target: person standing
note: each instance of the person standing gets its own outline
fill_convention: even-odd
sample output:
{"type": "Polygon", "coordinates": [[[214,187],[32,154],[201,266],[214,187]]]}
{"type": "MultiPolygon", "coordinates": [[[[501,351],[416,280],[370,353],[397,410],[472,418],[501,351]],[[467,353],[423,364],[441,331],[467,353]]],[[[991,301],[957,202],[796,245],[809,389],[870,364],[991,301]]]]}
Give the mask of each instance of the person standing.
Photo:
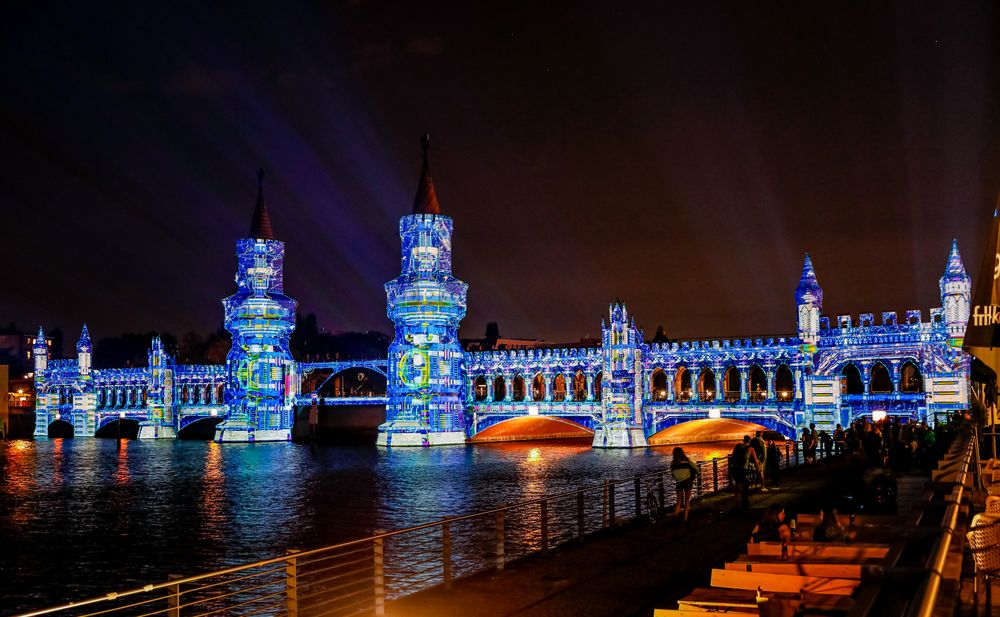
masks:
{"type": "Polygon", "coordinates": [[[845,449],[846,436],[841,424],[837,423],[833,436],[835,453],[839,455],[843,454],[845,449]]]}
{"type": "Polygon", "coordinates": [[[770,483],[770,489],[774,490],[780,487],[778,484],[780,472],[780,452],[776,444],[773,440],[768,440],[765,458],[765,476],[770,483]]]}
{"type": "Polygon", "coordinates": [[[766,445],[762,435],[762,431],[758,430],[755,435],[750,444],[754,451],[757,463],[756,465],[757,479],[763,491],[765,484],[765,470],[764,465],[765,459],[766,445]]]}
{"type": "Polygon", "coordinates": [[[683,520],[686,524],[689,515],[691,494],[698,471],[697,466],[689,458],[681,447],[674,447],[670,469],[675,482],[676,505],[674,511],[674,517],[677,518],[683,509],[683,520]]]}

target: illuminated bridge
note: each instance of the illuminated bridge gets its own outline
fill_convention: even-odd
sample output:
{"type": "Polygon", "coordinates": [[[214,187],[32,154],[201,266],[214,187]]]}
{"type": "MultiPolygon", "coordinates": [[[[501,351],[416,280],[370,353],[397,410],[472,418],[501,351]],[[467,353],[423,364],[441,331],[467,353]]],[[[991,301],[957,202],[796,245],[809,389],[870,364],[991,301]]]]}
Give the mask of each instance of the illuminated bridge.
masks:
{"type": "Polygon", "coordinates": [[[970,307],[971,284],[954,243],[939,283],[940,306],[930,308],[926,319],[920,310],[874,314],[824,316],[823,293],[808,254],[794,293],[795,334],[757,338],[649,343],[622,302],[610,305],[599,345],[466,352],[459,344],[458,327],[465,314],[468,285],[452,274],[452,219],[441,212],[429,171],[425,148],[424,162],[413,210],[400,219],[401,275],[386,283],[387,314],[395,329],[387,358],[297,363],[288,346],[298,304],[283,290],[284,243],[275,239],[263,197],[263,172],[258,173],[258,198],[248,237],[237,241],[237,290],[223,301],[225,326],[234,338],[225,366],[178,365],[158,339],[153,339],[146,367],[97,370],[91,367],[92,345],[85,325],[73,359],[51,361],[41,328],[33,349],[37,398],[35,435],[93,436],[132,425],[140,438],[173,437],[199,426],[216,426],[219,441],[273,441],[290,439],[297,406],[386,404],[386,422],[378,429],[380,446],[422,446],[541,437],[591,436],[595,447],[632,447],[739,434],[760,426],[790,436],[810,422],[827,431],[861,417],[878,419],[887,416],[929,421],[969,406],[970,357],[960,349],[970,307]],[[356,381],[385,379],[384,396],[378,388],[346,387],[342,376],[358,370],[356,381]]]}

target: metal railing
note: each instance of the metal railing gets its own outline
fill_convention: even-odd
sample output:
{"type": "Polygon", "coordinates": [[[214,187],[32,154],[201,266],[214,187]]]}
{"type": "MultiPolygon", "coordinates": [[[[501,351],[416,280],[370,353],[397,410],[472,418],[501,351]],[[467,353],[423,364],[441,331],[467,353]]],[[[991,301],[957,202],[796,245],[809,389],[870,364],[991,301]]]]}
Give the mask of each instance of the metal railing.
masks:
{"type": "MultiPolygon", "coordinates": [[[[384,615],[386,602],[439,584],[448,589],[457,578],[492,569],[501,570],[511,561],[581,539],[590,534],[664,512],[666,503],[674,501],[675,484],[667,469],[538,498],[477,513],[453,517],[313,550],[293,551],[277,557],[199,575],[180,578],[22,614],[26,617],[55,614],[83,617],[110,616],[151,617],[206,617],[212,615],[283,615],[309,617],[361,615],[384,615]]],[[[729,457],[700,462],[691,497],[696,498],[729,488],[729,457]]],[[[799,445],[786,441],[781,466],[790,467],[802,461],[799,445]]]]}

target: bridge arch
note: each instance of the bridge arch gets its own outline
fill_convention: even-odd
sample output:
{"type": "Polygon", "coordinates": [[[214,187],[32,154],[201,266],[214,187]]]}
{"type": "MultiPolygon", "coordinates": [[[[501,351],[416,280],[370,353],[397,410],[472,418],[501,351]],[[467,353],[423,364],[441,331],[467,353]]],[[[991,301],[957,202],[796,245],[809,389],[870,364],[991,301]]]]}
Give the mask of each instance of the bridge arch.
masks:
{"type": "Polygon", "coordinates": [[[93,437],[102,438],[112,438],[137,439],[139,434],[140,424],[138,420],[131,418],[121,418],[116,415],[101,419],[99,426],[93,437]]]}
{"type": "Polygon", "coordinates": [[[507,395],[507,386],[505,378],[501,375],[497,375],[493,381],[493,402],[501,402],[505,400],[507,395]]]}
{"type": "Polygon", "coordinates": [[[752,402],[762,402],[767,399],[768,389],[767,377],[765,372],[759,364],[753,364],[750,368],[748,378],[748,399],[752,402]]]}
{"type": "Polygon", "coordinates": [[[735,366],[730,366],[725,369],[723,376],[724,398],[725,402],[736,402],[740,400],[741,390],[741,371],[735,366]]]}
{"type": "Polygon", "coordinates": [[[578,370],[573,376],[571,389],[572,395],[572,400],[575,402],[581,402],[587,400],[587,379],[582,370],[578,370]]]}
{"type": "Polygon", "coordinates": [[[846,363],[841,371],[842,389],[843,394],[854,395],[863,394],[865,389],[863,380],[859,369],[855,363],[846,363]]]}
{"type": "Polygon", "coordinates": [[[673,424],[662,429],[647,438],[648,446],[661,446],[691,443],[698,443],[742,440],[743,436],[748,434],[752,436],[756,430],[769,430],[763,423],[727,418],[702,418],[673,424]]]}
{"type": "Polygon", "coordinates": [[[900,369],[900,376],[899,391],[902,393],[918,393],[924,391],[923,380],[919,367],[912,359],[908,359],[902,365],[900,369]]]}
{"type": "Polygon", "coordinates": [[[650,376],[650,381],[649,385],[650,391],[650,400],[660,402],[667,400],[667,376],[665,371],[661,368],[656,368],[650,376]]]}
{"type": "Polygon", "coordinates": [[[787,364],[781,364],[776,368],[774,387],[775,396],[779,402],[786,401],[791,401],[794,397],[795,386],[793,373],[787,364]]]}
{"type": "Polygon", "coordinates": [[[485,401],[487,397],[488,388],[486,378],[481,375],[478,376],[473,379],[473,390],[474,400],[478,402],[485,401]]]}
{"type": "Polygon", "coordinates": [[[700,372],[698,387],[698,397],[701,402],[710,402],[714,400],[717,393],[715,372],[711,368],[705,367],[700,372]]]}
{"type": "Polygon", "coordinates": [[[686,402],[690,400],[692,392],[691,374],[689,369],[685,366],[678,366],[674,382],[676,397],[677,402],[686,402]]]}
{"type": "Polygon", "coordinates": [[[184,440],[213,441],[217,425],[224,421],[225,417],[215,416],[204,416],[202,417],[197,417],[182,423],[177,433],[177,438],[184,440]]]}
{"type": "Polygon", "coordinates": [[[560,402],[565,401],[567,397],[567,385],[565,376],[561,373],[558,373],[553,379],[553,388],[552,386],[553,393],[552,400],[560,402]]]}
{"type": "Polygon", "coordinates": [[[531,391],[533,401],[538,402],[544,400],[546,393],[546,387],[545,380],[542,374],[540,372],[535,374],[532,383],[531,391]]]}
{"type": "Polygon", "coordinates": [[[894,387],[890,373],[887,367],[882,361],[877,361],[871,368],[870,372],[869,387],[869,391],[873,393],[890,393],[894,391],[894,387]]]}
{"type": "Polygon", "coordinates": [[[470,441],[476,443],[577,438],[593,438],[594,430],[573,419],[551,416],[521,416],[512,418],[504,418],[481,429],[471,437],[470,441]]]}
{"type": "Polygon", "coordinates": [[[516,374],[512,381],[512,400],[517,402],[524,401],[526,397],[526,390],[524,377],[520,374],[516,374]]]}
{"type": "Polygon", "coordinates": [[[51,421],[47,428],[47,436],[50,438],[74,438],[74,429],[73,424],[69,421],[61,418],[51,421]]]}

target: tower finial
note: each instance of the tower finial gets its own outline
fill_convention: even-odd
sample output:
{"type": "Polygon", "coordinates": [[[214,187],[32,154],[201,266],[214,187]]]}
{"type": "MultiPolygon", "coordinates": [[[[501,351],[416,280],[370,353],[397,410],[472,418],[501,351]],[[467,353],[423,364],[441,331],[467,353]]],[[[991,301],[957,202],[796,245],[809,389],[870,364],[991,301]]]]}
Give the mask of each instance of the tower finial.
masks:
{"type": "Polygon", "coordinates": [[[275,240],[273,230],[263,198],[263,184],[264,172],[263,168],[257,168],[258,192],[256,205],[250,229],[250,238],[268,240],[275,240]]]}
{"type": "Polygon", "coordinates": [[[429,169],[428,152],[430,145],[430,138],[429,133],[425,133],[421,138],[421,144],[423,155],[423,163],[422,170],[415,199],[412,214],[428,214],[437,215],[441,213],[440,208],[429,169]]]}

